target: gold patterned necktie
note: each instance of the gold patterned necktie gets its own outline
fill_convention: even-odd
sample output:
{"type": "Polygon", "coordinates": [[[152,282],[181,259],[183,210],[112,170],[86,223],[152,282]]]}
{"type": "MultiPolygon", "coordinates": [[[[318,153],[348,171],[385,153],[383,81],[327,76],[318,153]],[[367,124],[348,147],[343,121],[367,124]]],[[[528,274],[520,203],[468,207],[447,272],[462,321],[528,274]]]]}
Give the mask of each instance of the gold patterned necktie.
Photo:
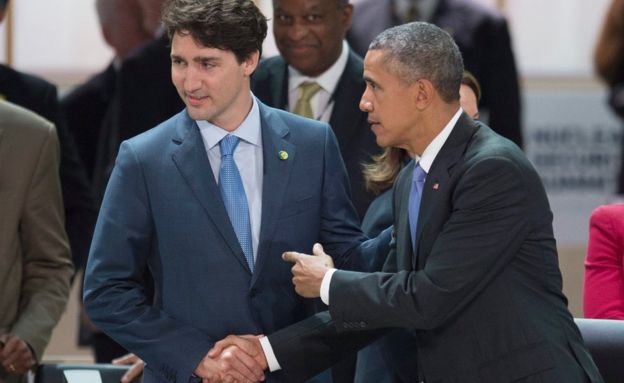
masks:
{"type": "Polygon", "coordinates": [[[293,113],[305,117],[310,118],[314,118],[312,107],[310,101],[313,96],[322,88],[318,83],[314,82],[304,82],[299,85],[300,91],[300,95],[293,110],[293,113]]]}

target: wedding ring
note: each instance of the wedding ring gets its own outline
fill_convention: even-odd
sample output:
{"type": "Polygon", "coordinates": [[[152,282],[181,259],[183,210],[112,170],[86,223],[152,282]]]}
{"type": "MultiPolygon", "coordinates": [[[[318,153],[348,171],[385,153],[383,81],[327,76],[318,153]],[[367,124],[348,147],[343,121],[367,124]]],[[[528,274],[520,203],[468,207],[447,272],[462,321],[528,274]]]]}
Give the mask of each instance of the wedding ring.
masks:
{"type": "Polygon", "coordinates": [[[12,364],[9,365],[9,370],[12,372],[16,372],[15,366],[12,364]]]}

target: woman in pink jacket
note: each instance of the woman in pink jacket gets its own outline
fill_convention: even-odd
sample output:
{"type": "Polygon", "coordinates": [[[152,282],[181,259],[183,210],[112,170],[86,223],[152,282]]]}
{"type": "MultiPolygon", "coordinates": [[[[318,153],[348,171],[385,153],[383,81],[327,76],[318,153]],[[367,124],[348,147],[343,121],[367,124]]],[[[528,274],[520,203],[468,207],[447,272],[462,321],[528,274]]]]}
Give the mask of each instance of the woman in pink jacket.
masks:
{"type": "Polygon", "coordinates": [[[585,262],[584,302],[584,314],[586,318],[619,319],[624,319],[624,204],[602,205],[594,210],[590,219],[590,229],[587,256],[585,262]]]}

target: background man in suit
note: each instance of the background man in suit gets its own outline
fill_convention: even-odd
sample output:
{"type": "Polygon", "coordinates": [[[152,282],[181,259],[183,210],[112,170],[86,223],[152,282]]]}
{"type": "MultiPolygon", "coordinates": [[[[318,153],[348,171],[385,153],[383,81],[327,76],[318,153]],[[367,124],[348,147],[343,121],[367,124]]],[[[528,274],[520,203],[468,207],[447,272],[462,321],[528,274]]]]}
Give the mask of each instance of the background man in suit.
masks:
{"type": "Polygon", "coordinates": [[[117,77],[117,73],[123,62],[134,49],[150,40],[154,37],[143,26],[143,14],[138,0],[97,0],[95,5],[103,37],[108,45],[114,50],[115,56],[104,71],[95,75],[85,83],[75,88],[62,99],[60,104],[66,118],[67,125],[75,140],[78,151],[85,166],[90,182],[92,179],[96,152],[102,125],[114,94],[117,77]]]}
{"type": "Polygon", "coordinates": [[[361,164],[369,160],[371,155],[379,152],[374,136],[366,120],[366,114],[359,110],[358,103],[365,86],[362,76],[362,59],[350,50],[344,39],[347,31],[351,25],[352,7],[347,0],[273,0],[274,18],[273,31],[277,47],[281,55],[262,61],[252,79],[252,89],[257,97],[268,105],[329,123],[336,135],[351,183],[352,199],[361,220],[374,195],[366,190],[363,179],[361,164]],[[311,96],[306,89],[310,84],[319,84],[311,96]],[[309,109],[302,107],[309,103],[309,109]],[[304,102],[309,96],[309,102],[304,102]]]}
{"type": "Polygon", "coordinates": [[[123,141],[147,130],[178,113],[184,106],[171,82],[171,66],[169,41],[160,22],[161,10],[164,0],[138,0],[142,8],[143,26],[153,38],[130,54],[123,63],[118,73],[116,88],[109,116],[100,136],[94,171],[94,189],[97,201],[101,202],[119,145],[123,141]]]}
{"type": "MultiPolygon", "coordinates": [[[[32,111],[53,123],[56,128],[60,145],[60,177],[62,189],[65,219],[65,227],[70,243],[74,265],[78,268],[86,262],[92,235],[92,231],[96,217],[96,211],[91,190],[89,186],[84,167],[77,152],[74,141],[65,124],[59,109],[57,91],[56,86],[38,77],[17,71],[5,65],[0,64],[0,99],[4,99],[32,111]]],[[[0,23],[8,6],[8,0],[0,0],[0,23]]]]}
{"type": "Polygon", "coordinates": [[[70,279],[73,272],[69,246],[63,223],[63,211],[59,173],[59,146],[54,126],[49,122],[27,110],[5,101],[0,101],[0,163],[4,164],[0,169],[0,207],[0,308],[0,381],[7,383],[26,382],[25,375],[41,358],[50,336],[64,309],[69,293],[70,279]]]}
{"type": "MultiPolygon", "coordinates": [[[[118,71],[124,59],[138,46],[150,40],[152,36],[143,27],[143,12],[138,0],[97,0],[95,4],[104,40],[114,49],[115,56],[106,69],[73,90],[60,101],[60,106],[81,158],[85,166],[90,183],[92,184],[98,141],[102,133],[102,128],[111,117],[110,107],[115,91],[118,71]]],[[[97,363],[110,363],[112,359],[125,354],[125,350],[92,325],[81,310],[80,320],[79,345],[92,345],[97,363]]],[[[91,233],[96,220],[93,219],[89,229],[91,233]]]]}
{"type": "MultiPolygon", "coordinates": [[[[367,85],[360,107],[367,112],[379,144],[404,148],[417,156],[400,174],[395,184],[393,200],[396,236],[382,273],[358,273],[327,268],[321,245],[315,245],[314,253],[322,258],[287,252],[283,258],[295,262],[293,280],[300,295],[311,297],[321,296],[330,310],[262,339],[267,351],[271,345],[276,359],[271,358],[271,370],[281,367],[288,378],[297,381],[330,363],[344,353],[359,347],[376,333],[392,327],[408,329],[416,339],[415,350],[406,350],[407,356],[418,369],[409,382],[602,382],[601,378],[566,307],[552,227],[552,214],[539,176],[519,148],[484,125],[468,118],[460,109],[458,93],[463,69],[461,53],[449,34],[429,23],[409,23],[382,32],[372,43],[364,61],[364,75],[367,85]]],[[[220,347],[233,341],[257,349],[258,339],[232,337],[223,341],[210,355],[218,354],[220,347]]],[[[262,352],[249,350],[262,363],[262,352]]]]}
{"type": "Polygon", "coordinates": [[[430,22],[444,29],[453,36],[462,53],[466,70],[472,72],[481,83],[483,90],[483,98],[480,103],[483,120],[497,132],[522,147],[521,102],[517,71],[507,23],[503,15],[496,10],[485,6],[473,0],[352,0],[354,5],[353,26],[349,32],[348,39],[354,50],[363,56],[366,52],[368,45],[377,34],[390,27],[411,21],[425,21],[430,22]]]}
{"type": "MultiPolygon", "coordinates": [[[[263,373],[247,366],[241,374],[225,369],[227,355],[215,359],[205,356],[215,342],[230,333],[270,333],[310,314],[309,302],[296,296],[292,287],[288,265],[280,260],[280,253],[292,248],[303,251],[319,240],[337,255],[336,262],[344,266],[356,266],[363,236],[359,230],[357,216],[348,196],[348,180],[335,137],[328,125],[265,106],[250,93],[250,76],[255,71],[266,30],[266,20],[252,1],[173,0],[163,17],[171,42],[172,79],[187,108],[150,131],[122,143],[101,208],[85,278],[85,308],[96,325],[146,362],[145,382],[188,381],[193,374],[203,378],[222,378],[231,372],[238,381],[257,380],[263,373]],[[154,297],[145,294],[146,270],[153,277],[154,297]]],[[[275,382],[279,375],[267,377],[275,382]]]]}

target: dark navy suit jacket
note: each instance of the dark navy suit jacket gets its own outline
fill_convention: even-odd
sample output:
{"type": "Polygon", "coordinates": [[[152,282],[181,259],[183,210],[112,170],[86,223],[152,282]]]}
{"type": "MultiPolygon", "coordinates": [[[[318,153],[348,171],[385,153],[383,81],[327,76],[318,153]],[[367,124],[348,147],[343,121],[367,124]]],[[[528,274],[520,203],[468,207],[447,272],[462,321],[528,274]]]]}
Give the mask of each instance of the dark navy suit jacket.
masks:
{"type": "Polygon", "coordinates": [[[268,336],[278,361],[291,381],[299,381],[390,328],[410,329],[416,349],[404,350],[404,358],[420,368],[409,381],[490,383],[538,381],[560,383],[603,382],[567,307],[567,301],[562,292],[562,279],[558,264],[550,207],[540,177],[519,148],[484,125],[473,121],[463,114],[435,159],[426,177],[418,218],[415,250],[412,244],[408,221],[408,205],[414,162],[405,167],[395,182],[393,201],[395,240],[382,272],[369,274],[337,270],[332,277],[329,293],[329,312],[322,313],[268,336]]]}

